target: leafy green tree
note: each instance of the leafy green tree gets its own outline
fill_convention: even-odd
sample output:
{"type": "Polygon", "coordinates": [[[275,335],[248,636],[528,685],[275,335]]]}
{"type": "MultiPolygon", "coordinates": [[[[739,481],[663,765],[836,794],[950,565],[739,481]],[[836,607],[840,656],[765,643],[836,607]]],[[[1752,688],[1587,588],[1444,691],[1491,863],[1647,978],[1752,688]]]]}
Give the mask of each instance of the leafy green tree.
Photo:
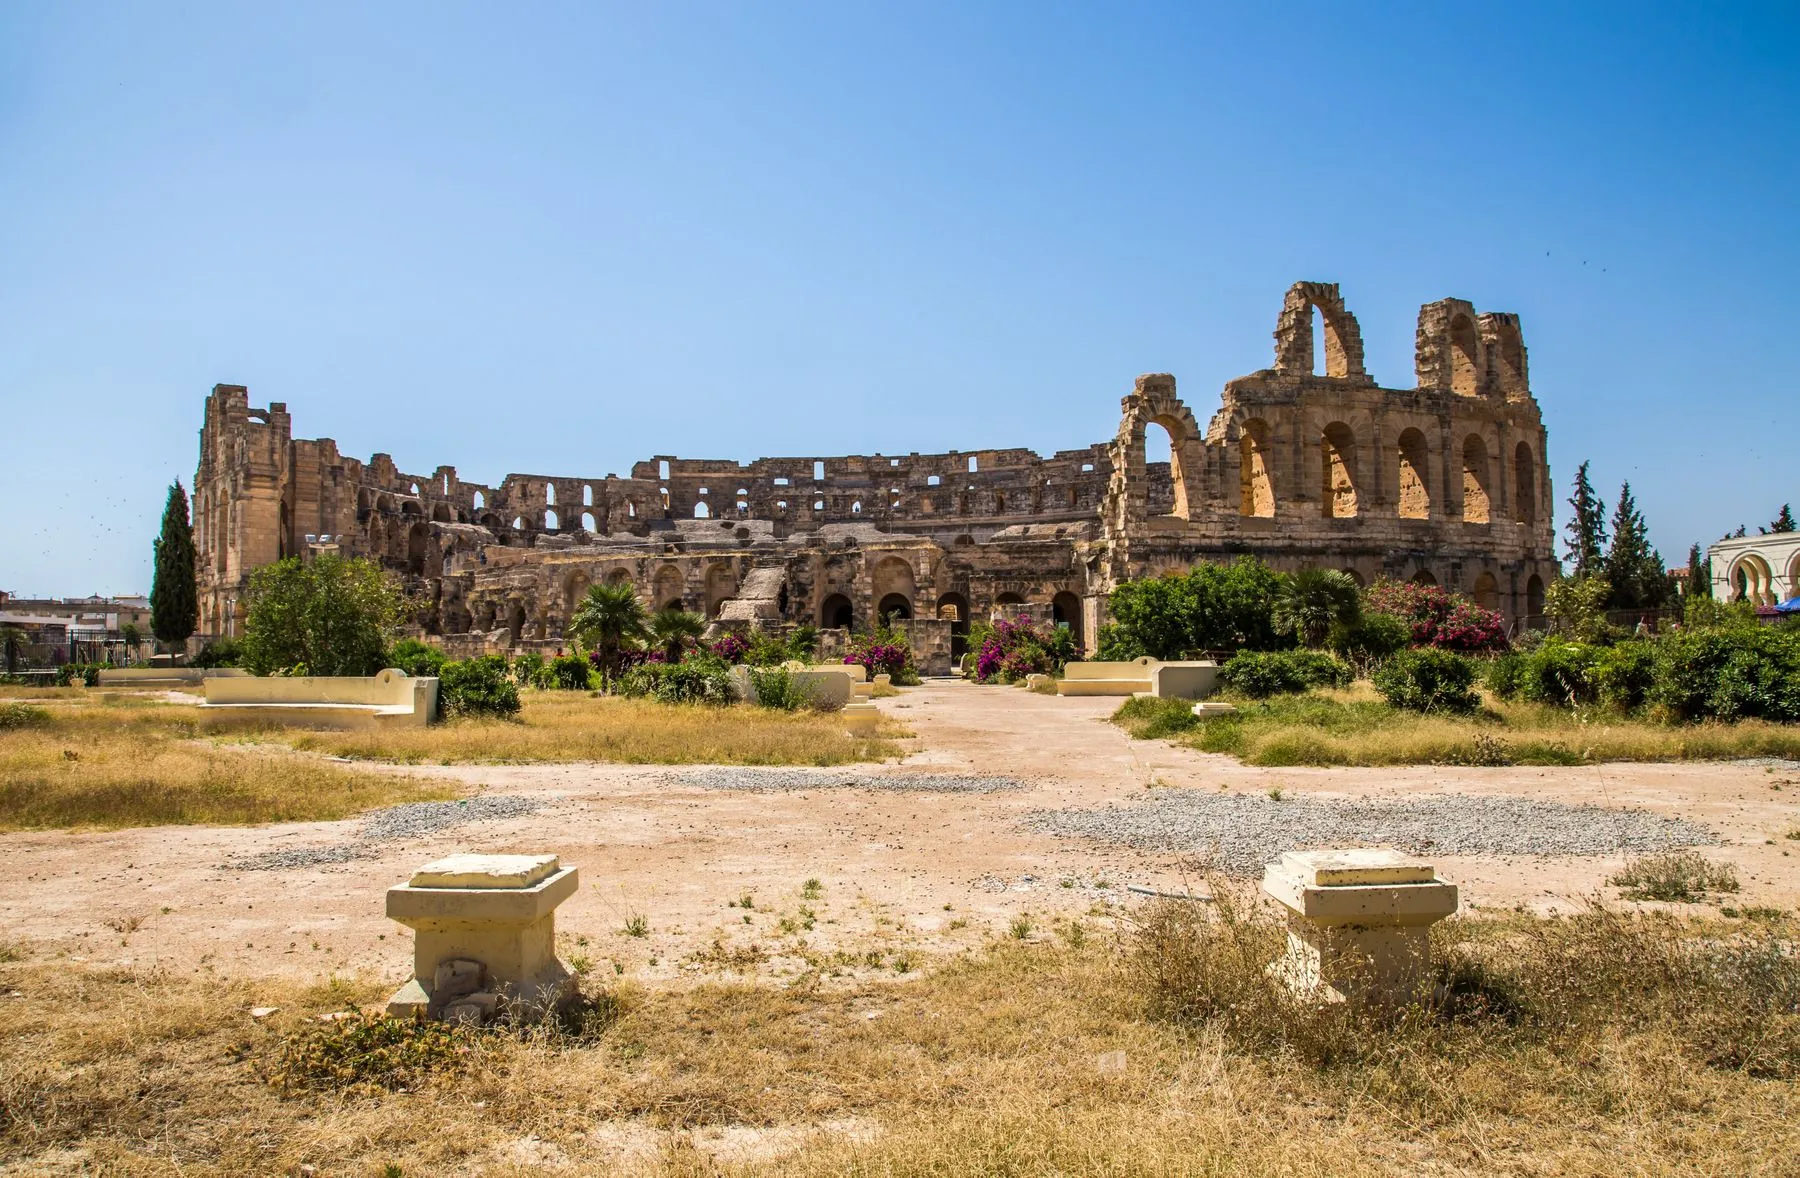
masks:
{"type": "Polygon", "coordinates": [[[17,625],[7,625],[0,628],[0,649],[3,653],[6,671],[9,675],[15,672],[25,656],[25,652],[29,642],[27,632],[17,625]]]}
{"type": "Polygon", "coordinates": [[[598,653],[603,673],[610,681],[619,674],[622,654],[627,645],[644,639],[647,635],[645,611],[632,586],[626,583],[592,585],[572,616],[567,627],[568,633],[598,653]]]}
{"type": "Polygon", "coordinates": [[[1636,506],[1628,481],[1623,483],[1612,521],[1612,540],[1605,559],[1605,574],[1612,587],[1610,603],[1614,608],[1626,609],[1655,607],[1667,599],[1668,582],[1661,555],[1650,545],[1646,522],[1636,506]]]}
{"type": "Polygon", "coordinates": [[[1588,473],[1590,464],[1584,461],[1577,469],[1574,488],[1568,501],[1573,513],[1565,528],[1568,536],[1565,558],[1572,563],[1571,575],[1579,578],[1601,574],[1606,546],[1605,521],[1605,505],[1594,492],[1588,473]]]}
{"type": "Polygon", "coordinates": [[[140,629],[135,623],[127,622],[122,625],[120,629],[121,641],[127,658],[135,656],[142,641],[142,634],[140,629]]]}
{"type": "Polygon", "coordinates": [[[1115,588],[1108,603],[1113,621],[1102,633],[1104,648],[1110,652],[1135,651],[1161,659],[1177,659],[1191,653],[1240,649],[1269,650],[1292,644],[1273,623],[1274,603],[1285,578],[1256,559],[1247,557],[1228,564],[1200,564],[1185,574],[1169,573],[1161,577],[1124,583],[1115,588]]]}
{"type": "Polygon", "coordinates": [[[259,569],[250,577],[241,662],[256,675],[290,671],[319,676],[366,676],[381,670],[391,640],[406,611],[405,599],[395,582],[373,561],[327,553],[305,562],[294,556],[259,569]]]}
{"type": "Polygon", "coordinates": [[[670,606],[659,611],[649,619],[647,628],[652,641],[663,650],[666,661],[671,664],[679,663],[684,645],[689,641],[697,639],[705,631],[706,621],[701,615],[683,609],[678,606],[670,606]]]}
{"type": "Polygon", "coordinates": [[[1308,569],[1285,577],[1274,595],[1271,624],[1277,633],[1294,635],[1303,646],[1320,648],[1334,625],[1352,626],[1360,616],[1360,590],[1353,578],[1344,572],[1336,570],[1308,569]]]}
{"type": "Polygon", "coordinates": [[[1796,531],[1796,523],[1789,504],[1784,502],[1776,519],[1770,525],[1768,530],[1772,533],[1791,533],[1796,531]]]}
{"type": "Polygon", "coordinates": [[[178,479],[169,489],[159,537],[154,543],[154,571],[150,597],[152,633],[159,642],[172,647],[185,642],[195,631],[198,619],[195,545],[190,524],[188,498],[178,479]]]}
{"type": "Polygon", "coordinates": [[[1603,576],[1559,578],[1550,585],[1546,593],[1545,615],[1556,622],[1560,631],[1580,642],[1593,644],[1604,641],[1608,633],[1604,610],[1613,588],[1603,576]]]}

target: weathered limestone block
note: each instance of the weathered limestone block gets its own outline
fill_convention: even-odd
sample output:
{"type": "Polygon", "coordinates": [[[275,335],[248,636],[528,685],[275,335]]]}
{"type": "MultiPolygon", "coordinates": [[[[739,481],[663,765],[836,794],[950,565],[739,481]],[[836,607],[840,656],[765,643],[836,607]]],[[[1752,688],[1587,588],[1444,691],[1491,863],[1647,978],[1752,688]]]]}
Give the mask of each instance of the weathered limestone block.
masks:
{"type": "Polygon", "coordinates": [[[1271,967],[1297,994],[1329,1001],[1401,1003],[1418,999],[1430,977],[1429,925],[1457,912],[1458,888],[1437,878],[1433,864],[1388,849],[1342,849],[1288,853],[1265,869],[1263,889],[1287,909],[1288,953],[1271,967]]]}
{"type": "Polygon", "coordinates": [[[461,1010],[454,1016],[463,1019],[491,1014],[501,1000],[531,1010],[545,1010],[573,996],[572,976],[554,954],[554,909],[578,889],[577,868],[561,866],[556,855],[462,855],[436,860],[418,869],[407,882],[387,890],[386,915],[414,930],[414,976],[388,1000],[389,1015],[446,1017],[454,1007],[477,1007],[477,1011],[461,1010]]]}

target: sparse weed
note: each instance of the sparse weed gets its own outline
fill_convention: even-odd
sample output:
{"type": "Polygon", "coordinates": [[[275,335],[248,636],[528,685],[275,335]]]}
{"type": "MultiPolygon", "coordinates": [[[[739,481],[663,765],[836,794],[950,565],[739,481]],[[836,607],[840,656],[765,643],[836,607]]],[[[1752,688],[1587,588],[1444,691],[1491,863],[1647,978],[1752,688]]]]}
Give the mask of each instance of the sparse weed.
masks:
{"type": "Polygon", "coordinates": [[[647,937],[649,931],[647,916],[641,913],[632,913],[627,916],[622,928],[624,935],[637,938],[647,937]]]}
{"type": "Polygon", "coordinates": [[[1626,899],[1695,903],[1703,902],[1709,893],[1737,892],[1740,886],[1734,867],[1728,863],[1713,863],[1693,850],[1681,850],[1630,859],[1624,869],[1609,879],[1610,884],[1623,888],[1626,899]]]}

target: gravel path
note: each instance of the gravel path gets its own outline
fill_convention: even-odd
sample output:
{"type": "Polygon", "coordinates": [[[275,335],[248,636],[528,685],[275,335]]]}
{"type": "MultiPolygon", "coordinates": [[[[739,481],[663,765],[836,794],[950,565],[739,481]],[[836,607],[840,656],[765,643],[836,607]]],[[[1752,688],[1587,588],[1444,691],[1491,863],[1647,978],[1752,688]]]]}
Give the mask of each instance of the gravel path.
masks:
{"type": "Polygon", "coordinates": [[[905,792],[966,793],[978,794],[1029,789],[1029,784],[1009,777],[956,774],[871,774],[853,769],[837,770],[774,769],[738,767],[719,767],[666,774],[663,779],[673,784],[710,789],[764,792],[789,792],[824,789],[862,789],[905,792]]]}
{"type": "Polygon", "coordinates": [[[237,870],[274,870],[328,865],[375,857],[379,852],[378,843],[419,837],[472,822],[511,818],[531,814],[546,804],[540,799],[501,795],[476,797],[457,801],[408,803],[369,813],[354,839],[334,844],[286,849],[235,859],[221,866],[237,870]]]}
{"type": "Polygon", "coordinates": [[[1324,845],[1385,845],[1419,854],[1568,856],[1658,851],[1673,847],[1717,844],[1717,834],[1700,824],[1638,810],[1609,809],[1507,796],[1430,795],[1401,801],[1288,798],[1277,800],[1262,795],[1179,791],[1147,803],[1094,810],[1039,811],[1025,821],[1030,828],[1045,833],[1119,843],[1146,851],[1187,853],[1205,857],[1227,874],[1256,875],[1282,852],[1324,845]]]}

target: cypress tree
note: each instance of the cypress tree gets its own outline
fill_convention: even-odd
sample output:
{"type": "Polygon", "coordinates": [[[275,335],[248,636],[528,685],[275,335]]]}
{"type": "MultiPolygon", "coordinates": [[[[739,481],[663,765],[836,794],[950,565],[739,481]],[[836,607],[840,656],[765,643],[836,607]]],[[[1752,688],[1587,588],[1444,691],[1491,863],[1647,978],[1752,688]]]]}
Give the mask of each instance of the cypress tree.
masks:
{"type": "Polygon", "coordinates": [[[1650,544],[1645,519],[1637,508],[1628,481],[1623,484],[1612,521],[1612,541],[1605,558],[1605,573],[1612,587],[1610,605],[1614,608],[1634,608],[1659,606],[1667,595],[1667,580],[1661,557],[1650,544]]]}
{"type": "Polygon", "coordinates": [[[190,525],[188,498],[178,479],[169,489],[160,536],[154,543],[154,574],[150,598],[152,633],[158,641],[170,646],[181,644],[195,632],[197,621],[196,550],[190,525]]]}
{"type": "Polygon", "coordinates": [[[1576,472],[1574,489],[1568,501],[1573,513],[1565,529],[1569,537],[1565,557],[1573,566],[1571,575],[1578,578],[1596,575],[1602,572],[1606,542],[1604,502],[1594,493],[1589,477],[1589,463],[1584,461],[1576,472]]]}
{"type": "Polygon", "coordinates": [[[1769,530],[1773,533],[1790,533],[1796,531],[1796,523],[1789,504],[1784,503],[1777,517],[1771,524],[1769,530]]]}
{"type": "Polygon", "coordinates": [[[1686,593],[1690,596],[1711,598],[1711,578],[1710,557],[1703,557],[1698,542],[1691,545],[1688,558],[1687,583],[1686,593]]]}

